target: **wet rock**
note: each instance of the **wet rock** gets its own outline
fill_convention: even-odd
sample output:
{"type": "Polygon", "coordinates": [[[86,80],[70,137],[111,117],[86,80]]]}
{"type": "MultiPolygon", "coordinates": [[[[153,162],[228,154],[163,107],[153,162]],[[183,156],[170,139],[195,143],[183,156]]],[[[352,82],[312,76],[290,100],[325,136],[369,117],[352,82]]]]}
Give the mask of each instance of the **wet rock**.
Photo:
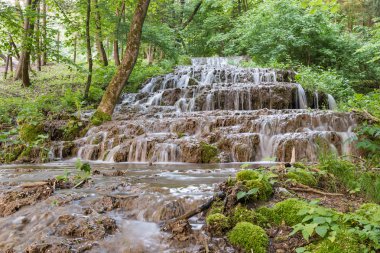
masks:
{"type": "Polygon", "coordinates": [[[58,218],[55,225],[56,227],[56,234],[62,236],[71,237],[84,238],[90,240],[99,240],[110,234],[113,234],[117,228],[115,220],[108,217],[91,218],[85,217],[80,217],[72,215],[63,215],[58,218]]]}
{"type": "Polygon", "coordinates": [[[42,185],[38,185],[38,184],[34,186],[30,185],[27,187],[18,187],[17,189],[6,192],[0,195],[0,217],[4,217],[16,212],[24,206],[32,205],[39,201],[46,199],[51,196],[54,191],[53,187],[51,185],[43,183],[42,185]]]}
{"type": "Polygon", "coordinates": [[[25,253],[70,253],[72,252],[71,248],[67,245],[61,244],[51,244],[47,243],[45,244],[34,244],[30,246],[25,249],[25,253]]]}

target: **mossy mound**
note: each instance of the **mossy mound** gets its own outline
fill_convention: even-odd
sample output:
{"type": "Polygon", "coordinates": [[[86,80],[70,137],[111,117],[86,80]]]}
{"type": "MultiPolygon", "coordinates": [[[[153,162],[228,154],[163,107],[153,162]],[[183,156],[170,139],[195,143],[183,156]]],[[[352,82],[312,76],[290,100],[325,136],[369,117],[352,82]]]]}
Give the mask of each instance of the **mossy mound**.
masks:
{"type": "Polygon", "coordinates": [[[206,143],[207,142],[202,142],[200,143],[201,155],[201,162],[204,163],[209,163],[218,162],[218,151],[217,147],[214,146],[206,143]]]}
{"type": "Polygon", "coordinates": [[[219,213],[215,213],[208,216],[207,215],[206,221],[208,228],[209,231],[213,234],[219,236],[223,235],[225,231],[229,228],[229,222],[228,218],[224,215],[219,213]]]}
{"type": "Polygon", "coordinates": [[[362,247],[361,246],[359,238],[354,234],[345,231],[342,232],[337,234],[336,240],[333,242],[329,239],[327,238],[322,240],[315,244],[308,245],[306,248],[309,251],[315,253],[359,253],[364,252],[362,247]]]}
{"type": "Polygon", "coordinates": [[[235,226],[237,223],[242,222],[249,222],[258,225],[263,225],[267,223],[267,221],[265,217],[259,213],[255,212],[254,210],[250,210],[238,204],[233,211],[232,215],[230,217],[230,222],[231,226],[235,226]]]}
{"type": "Polygon", "coordinates": [[[244,186],[247,188],[247,192],[248,191],[255,188],[258,189],[258,192],[250,197],[250,199],[255,200],[268,200],[271,196],[273,194],[273,190],[271,184],[265,179],[255,179],[253,180],[249,180],[244,182],[244,186]]]}
{"type": "Polygon", "coordinates": [[[242,170],[237,173],[236,176],[237,181],[245,181],[258,179],[260,174],[259,172],[252,170],[242,170]]]}
{"type": "Polygon", "coordinates": [[[292,226],[302,222],[304,216],[297,214],[300,210],[308,207],[307,203],[300,200],[293,198],[291,198],[275,204],[273,208],[263,207],[258,208],[257,211],[260,214],[265,217],[268,222],[274,224],[281,224],[283,221],[287,226],[292,226]]]}
{"type": "Polygon", "coordinates": [[[247,222],[239,222],[228,234],[228,239],[231,244],[235,246],[245,250],[246,252],[263,253],[267,252],[267,248],[269,244],[269,239],[264,229],[251,223],[247,222]]]}
{"type": "Polygon", "coordinates": [[[299,183],[313,187],[317,185],[318,182],[314,175],[313,176],[312,172],[302,169],[296,169],[296,170],[288,172],[286,175],[286,178],[293,180],[299,183]]]}

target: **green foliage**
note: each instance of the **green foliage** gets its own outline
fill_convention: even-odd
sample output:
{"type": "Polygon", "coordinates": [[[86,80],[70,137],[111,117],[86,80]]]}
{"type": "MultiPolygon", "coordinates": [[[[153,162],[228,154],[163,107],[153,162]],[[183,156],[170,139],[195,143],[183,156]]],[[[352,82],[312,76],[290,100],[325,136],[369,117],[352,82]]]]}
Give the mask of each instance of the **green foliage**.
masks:
{"type": "Polygon", "coordinates": [[[206,143],[207,142],[202,142],[200,143],[201,157],[201,162],[204,163],[210,163],[217,162],[218,160],[218,151],[217,147],[214,146],[206,143]]]}
{"type": "Polygon", "coordinates": [[[334,175],[339,182],[346,188],[354,192],[360,191],[360,194],[362,194],[369,199],[376,202],[380,202],[380,173],[375,171],[368,171],[364,170],[348,160],[340,159],[331,154],[329,155],[321,155],[320,160],[321,165],[321,169],[322,169],[334,175]]]}
{"type": "Polygon", "coordinates": [[[226,231],[229,227],[229,222],[228,218],[224,215],[219,213],[215,213],[215,214],[208,215],[206,219],[206,222],[210,231],[215,235],[222,235],[224,231],[226,231]]]}
{"type": "Polygon", "coordinates": [[[71,173],[69,171],[65,170],[63,175],[60,175],[56,176],[56,180],[59,181],[67,182],[69,181],[69,177],[71,173]]]}
{"type": "Polygon", "coordinates": [[[239,222],[228,234],[228,239],[231,244],[245,250],[246,252],[263,253],[267,252],[267,248],[269,245],[269,239],[265,231],[260,227],[248,222],[239,222]]]}
{"type": "Polygon", "coordinates": [[[39,136],[43,134],[43,127],[40,125],[36,125],[22,124],[19,129],[19,133],[20,139],[26,143],[28,143],[30,144],[35,141],[38,140],[39,136]]]}
{"type": "Polygon", "coordinates": [[[248,189],[248,193],[244,196],[254,200],[258,199],[259,200],[268,200],[271,196],[273,192],[272,186],[267,179],[268,178],[262,177],[257,178],[259,179],[249,180],[244,182],[244,186],[248,189]]]}
{"type": "Polygon", "coordinates": [[[329,94],[333,94],[334,98],[338,100],[338,101],[347,100],[347,97],[351,97],[354,93],[354,91],[349,84],[349,81],[342,76],[343,75],[338,74],[336,70],[324,70],[316,68],[310,67],[302,67],[297,70],[296,81],[302,85],[306,89],[313,91],[318,91],[323,92],[329,94]]]}
{"type": "Polygon", "coordinates": [[[298,252],[328,253],[343,253],[341,252],[350,253],[357,253],[366,252],[360,247],[360,243],[357,236],[353,234],[346,231],[340,231],[336,236],[336,240],[332,241],[327,238],[322,240],[315,244],[311,244],[304,248],[303,247],[304,251],[300,251],[298,252]]]}
{"type": "Polygon", "coordinates": [[[175,63],[174,61],[163,60],[158,63],[154,64],[151,65],[144,61],[140,59],[136,64],[132,73],[124,90],[124,91],[132,93],[137,93],[141,86],[146,80],[150,78],[158,75],[162,75],[168,73],[172,71],[175,63]]]}
{"type": "Polygon", "coordinates": [[[77,159],[75,165],[76,169],[80,171],[82,171],[86,173],[90,173],[91,171],[91,167],[89,163],[84,163],[79,159],[77,159]]]}

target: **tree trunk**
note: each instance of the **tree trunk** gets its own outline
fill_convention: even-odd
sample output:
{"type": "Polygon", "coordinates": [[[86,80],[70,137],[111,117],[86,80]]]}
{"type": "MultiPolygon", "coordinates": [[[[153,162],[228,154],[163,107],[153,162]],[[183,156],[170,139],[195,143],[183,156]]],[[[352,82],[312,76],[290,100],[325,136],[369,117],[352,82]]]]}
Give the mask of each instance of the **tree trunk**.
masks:
{"type": "Polygon", "coordinates": [[[108,86],[100,104],[97,109],[97,114],[104,115],[105,114],[111,116],[114,110],[115,106],[124,86],[125,86],[137,60],[138,56],[141,38],[142,30],[143,26],[150,2],[150,0],[139,0],[134,15],[130,28],[128,35],[127,45],[124,57],[115,75],[108,86]]]}
{"type": "Polygon", "coordinates": [[[43,39],[42,40],[42,64],[44,67],[47,63],[47,19],[46,17],[47,13],[47,9],[46,0],[43,0],[42,20],[42,35],[43,39]]]}
{"type": "Polygon", "coordinates": [[[203,0],[200,0],[195,7],[192,13],[185,23],[182,25],[182,29],[185,29],[192,21],[199,10],[203,2],[203,0]]]}
{"type": "Polygon", "coordinates": [[[95,35],[96,47],[101,60],[102,61],[104,66],[108,66],[108,61],[107,56],[103,43],[101,24],[101,17],[98,6],[98,0],[93,0],[95,12],[95,26],[96,30],[95,35]]]}
{"type": "Polygon", "coordinates": [[[60,63],[60,31],[58,31],[57,36],[57,43],[56,41],[57,45],[57,49],[56,58],[57,63],[60,63]]]}
{"type": "Polygon", "coordinates": [[[117,66],[121,65],[120,64],[119,46],[118,35],[119,33],[121,20],[123,15],[125,11],[125,1],[123,0],[122,3],[120,10],[118,7],[116,10],[116,15],[118,18],[115,30],[115,37],[113,43],[113,52],[115,64],[117,66]]]}
{"type": "Polygon", "coordinates": [[[93,65],[91,47],[90,27],[91,9],[91,0],[87,0],[87,6],[86,25],[86,41],[87,53],[88,69],[88,73],[86,85],[84,94],[84,98],[87,99],[88,97],[89,90],[91,85],[92,77],[92,69],[93,65]]]}
{"type": "Polygon", "coordinates": [[[77,53],[77,34],[75,34],[74,41],[74,50],[73,57],[73,61],[74,65],[76,63],[77,53]]]}
{"type": "MultiPolygon", "coordinates": [[[[22,85],[25,87],[29,87],[31,84],[29,76],[30,58],[30,45],[30,41],[33,36],[34,24],[34,20],[30,18],[30,13],[29,15],[25,15],[24,20],[24,34],[22,51],[20,59],[18,68],[15,79],[17,80],[21,78],[22,80],[22,85]]],[[[30,9],[31,11],[35,11],[39,0],[26,0],[26,8],[30,9]]]]}
{"type": "Polygon", "coordinates": [[[36,30],[36,41],[35,39],[36,47],[36,59],[37,67],[38,71],[41,71],[41,48],[40,31],[40,4],[38,4],[37,7],[37,13],[36,30]]]}
{"type": "Polygon", "coordinates": [[[155,49],[153,45],[149,44],[148,45],[146,49],[146,57],[149,65],[151,65],[153,63],[154,59],[154,53],[155,49]]]}
{"type": "Polygon", "coordinates": [[[12,49],[13,48],[16,58],[19,60],[20,56],[19,51],[17,47],[17,46],[13,40],[13,38],[11,34],[9,34],[10,45],[12,49]]]}
{"type": "Polygon", "coordinates": [[[4,75],[4,80],[8,79],[7,78],[8,70],[10,62],[10,60],[11,56],[9,55],[8,54],[6,61],[6,63],[4,75]]]}

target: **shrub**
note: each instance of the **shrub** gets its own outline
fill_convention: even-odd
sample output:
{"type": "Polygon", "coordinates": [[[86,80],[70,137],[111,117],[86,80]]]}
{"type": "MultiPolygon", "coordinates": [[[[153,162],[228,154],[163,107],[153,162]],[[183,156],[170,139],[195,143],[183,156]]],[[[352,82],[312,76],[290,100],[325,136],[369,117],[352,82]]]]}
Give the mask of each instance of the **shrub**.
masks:
{"type": "Polygon", "coordinates": [[[269,244],[269,239],[264,229],[260,227],[247,222],[239,222],[228,234],[228,239],[231,244],[240,248],[244,249],[246,252],[263,253],[267,252],[267,248],[269,244]]]}

